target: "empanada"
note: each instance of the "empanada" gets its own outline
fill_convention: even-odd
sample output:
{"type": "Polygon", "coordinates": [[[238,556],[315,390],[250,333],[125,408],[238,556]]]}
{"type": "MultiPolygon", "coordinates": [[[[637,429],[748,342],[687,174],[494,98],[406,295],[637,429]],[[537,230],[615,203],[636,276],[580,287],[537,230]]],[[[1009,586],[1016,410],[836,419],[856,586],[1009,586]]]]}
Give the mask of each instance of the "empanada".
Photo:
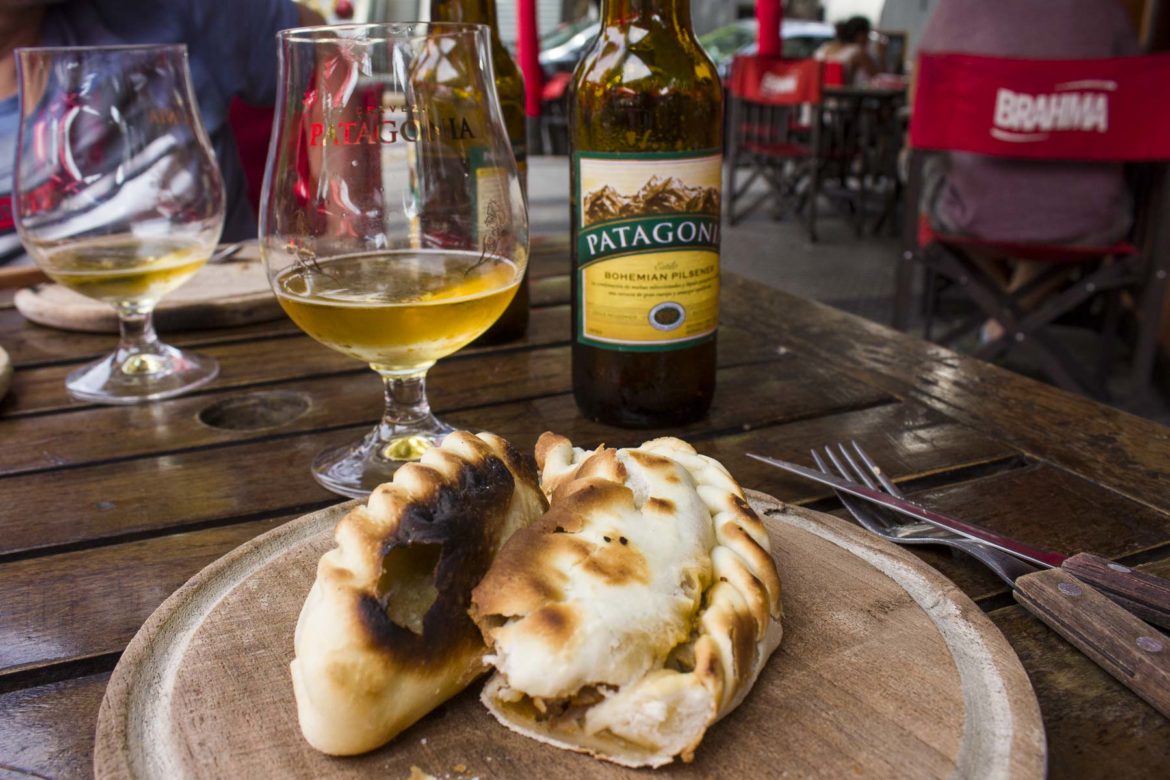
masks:
{"type": "Polygon", "coordinates": [[[512,536],[472,595],[472,614],[491,650],[486,659],[497,670],[485,687],[481,699],[502,723],[521,733],[558,746],[586,752],[626,766],[661,766],[679,756],[689,761],[708,727],[741,703],[781,637],[780,583],[764,526],[746,502],[742,490],[722,466],[676,438],[660,438],[631,449],[575,450],[566,438],[545,433],[537,446],[537,462],[552,506],[541,520],[512,536]]]}
{"type": "Polygon", "coordinates": [[[366,506],[356,507],[340,521],[335,532],[337,546],[321,558],[316,579],[300,615],[295,634],[295,656],[290,666],[302,733],[314,748],[332,755],[351,755],[377,748],[463,688],[484,671],[482,638],[467,614],[471,592],[509,535],[536,520],[547,507],[531,465],[500,436],[457,432],[447,436],[440,447],[426,451],[419,463],[405,465],[371,494],[366,506]]]}

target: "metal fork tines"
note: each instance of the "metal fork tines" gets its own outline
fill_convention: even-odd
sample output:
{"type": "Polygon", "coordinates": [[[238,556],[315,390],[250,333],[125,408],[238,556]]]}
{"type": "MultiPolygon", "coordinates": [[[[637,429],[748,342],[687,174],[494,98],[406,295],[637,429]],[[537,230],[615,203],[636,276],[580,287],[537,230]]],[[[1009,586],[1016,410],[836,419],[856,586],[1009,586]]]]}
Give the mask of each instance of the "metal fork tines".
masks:
{"type": "MultiPolygon", "coordinates": [[[[984,563],[1010,586],[1021,575],[1037,571],[1036,567],[1002,551],[947,530],[926,523],[906,521],[901,517],[842,492],[834,491],[843,505],[862,527],[883,538],[899,544],[939,544],[963,551],[984,563]]],[[[824,446],[824,454],[833,465],[832,471],[816,449],[811,452],[817,466],[823,473],[832,474],[834,470],[842,478],[900,498],[906,497],[856,441],[851,441],[849,446],[842,444],[824,446]]]]}

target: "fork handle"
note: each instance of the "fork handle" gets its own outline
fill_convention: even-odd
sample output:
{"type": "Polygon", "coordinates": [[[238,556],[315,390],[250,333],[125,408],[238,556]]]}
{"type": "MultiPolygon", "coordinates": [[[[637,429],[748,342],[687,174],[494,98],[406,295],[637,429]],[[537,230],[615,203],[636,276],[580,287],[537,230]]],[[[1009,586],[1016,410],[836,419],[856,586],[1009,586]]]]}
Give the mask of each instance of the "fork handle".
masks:
{"type": "Polygon", "coordinates": [[[1024,607],[1166,717],[1170,719],[1170,639],[1106,597],[1101,593],[1062,569],[1050,569],[1020,577],[1016,582],[1015,598],[1024,607]]]}
{"type": "Polygon", "coordinates": [[[1093,585],[1114,601],[1120,604],[1148,622],[1170,630],[1170,580],[1142,572],[1089,553],[1080,553],[1065,560],[1060,567],[1078,578],[1093,585]]]}

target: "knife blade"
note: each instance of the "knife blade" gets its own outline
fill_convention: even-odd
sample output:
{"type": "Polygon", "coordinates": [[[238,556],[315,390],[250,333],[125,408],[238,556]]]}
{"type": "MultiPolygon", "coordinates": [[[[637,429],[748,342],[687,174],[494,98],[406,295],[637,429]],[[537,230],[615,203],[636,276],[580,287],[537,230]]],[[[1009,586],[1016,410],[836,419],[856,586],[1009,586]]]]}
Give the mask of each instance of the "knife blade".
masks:
{"type": "Polygon", "coordinates": [[[953,532],[965,537],[985,544],[1046,568],[1057,568],[1069,557],[1056,552],[1036,548],[946,515],[935,512],[909,500],[901,499],[858,483],[789,462],[751,453],[745,453],[749,457],[829,486],[835,489],[884,506],[907,516],[953,532]]]}

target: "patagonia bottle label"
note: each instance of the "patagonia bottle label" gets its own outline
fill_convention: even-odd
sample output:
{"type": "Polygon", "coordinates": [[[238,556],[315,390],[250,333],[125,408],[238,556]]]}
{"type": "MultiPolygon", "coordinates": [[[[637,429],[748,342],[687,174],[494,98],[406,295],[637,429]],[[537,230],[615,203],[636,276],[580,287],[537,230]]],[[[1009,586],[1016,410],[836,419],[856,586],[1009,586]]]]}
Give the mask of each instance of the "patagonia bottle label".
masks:
{"type": "Polygon", "coordinates": [[[718,321],[721,155],[717,150],[693,153],[630,154],[576,153],[578,230],[575,237],[578,281],[578,338],[581,343],[608,349],[638,351],[663,351],[687,347],[713,337],[718,321]]]}

